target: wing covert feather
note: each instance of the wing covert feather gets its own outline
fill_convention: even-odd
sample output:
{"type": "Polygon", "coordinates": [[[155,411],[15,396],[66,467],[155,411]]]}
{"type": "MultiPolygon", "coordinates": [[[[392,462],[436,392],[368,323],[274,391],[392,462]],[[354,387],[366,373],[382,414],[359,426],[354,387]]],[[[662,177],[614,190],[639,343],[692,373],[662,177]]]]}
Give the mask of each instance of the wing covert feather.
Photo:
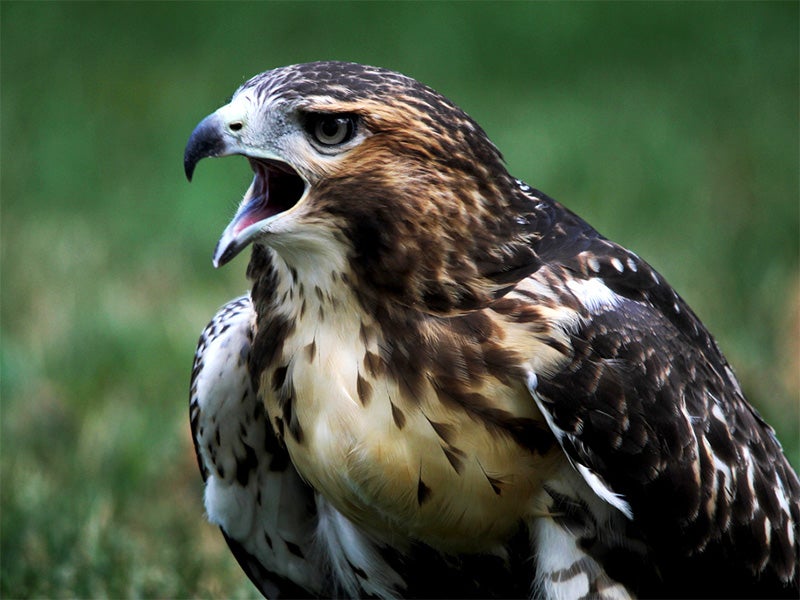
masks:
{"type": "Polygon", "coordinates": [[[576,289],[575,281],[592,282],[590,294],[562,298],[582,315],[569,332],[571,357],[556,374],[537,374],[528,386],[568,457],[598,495],[611,494],[607,501],[629,505],[638,528],[654,547],[665,581],[674,573],[685,573],[689,566],[681,557],[702,555],[690,564],[698,572],[731,574],[724,584],[715,579],[713,594],[725,589],[741,595],[756,573],[763,590],[775,595],[795,592],[782,583],[793,578],[796,591],[800,485],[772,430],[745,399],[732,370],[710,335],[685,302],[641,259],[613,243],[598,237],[577,257],[533,276],[563,281],[563,290],[576,289]]]}

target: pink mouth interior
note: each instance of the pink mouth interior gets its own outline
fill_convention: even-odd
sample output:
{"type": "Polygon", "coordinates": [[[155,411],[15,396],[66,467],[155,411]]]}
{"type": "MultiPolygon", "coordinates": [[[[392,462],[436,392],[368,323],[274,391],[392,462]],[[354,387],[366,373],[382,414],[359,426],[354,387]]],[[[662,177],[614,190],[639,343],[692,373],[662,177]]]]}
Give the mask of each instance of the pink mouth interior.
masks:
{"type": "Polygon", "coordinates": [[[249,159],[255,175],[253,183],[253,190],[250,201],[237,221],[234,231],[235,235],[256,223],[291,209],[303,195],[305,188],[305,183],[294,170],[284,163],[254,159],[249,159]]]}

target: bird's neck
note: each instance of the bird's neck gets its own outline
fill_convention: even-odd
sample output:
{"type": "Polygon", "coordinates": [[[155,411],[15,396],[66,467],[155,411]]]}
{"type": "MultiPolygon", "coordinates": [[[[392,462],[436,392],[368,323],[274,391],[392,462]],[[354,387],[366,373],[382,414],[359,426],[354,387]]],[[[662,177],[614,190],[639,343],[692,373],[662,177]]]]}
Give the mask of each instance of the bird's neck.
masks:
{"type": "Polygon", "coordinates": [[[341,203],[335,207],[343,224],[343,234],[351,246],[347,264],[359,282],[357,290],[366,305],[387,303],[396,307],[438,316],[453,316],[485,307],[505,290],[537,269],[540,264],[531,243],[535,227],[531,213],[536,210],[527,199],[517,206],[507,200],[494,202],[487,199],[482,206],[463,207],[453,200],[454,211],[450,212],[424,198],[405,198],[392,206],[392,214],[386,214],[379,199],[365,198],[359,203],[341,203]]]}
{"type": "Polygon", "coordinates": [[[335,300],[342,295],[355,296],[363,312],[381,322],[396,321],[400,327],[412,316],[412,320],[424,315],[449,318],[484,308],[541,266],[539,242],[550,234],[550,213],[554,203],[548,198],[533,198],[518,188],[504,189],[503,201],[487,201],[471,215],[445,216],[435,219],[422,209],[389,215],[379,212],[381,203],[372,198],[361,198],[359,202],[341,202],[335,211],[329,207],[336,228],[313,227],[301,234],[271,238],[270,247],[256,244],[248,271],[256,297],[274,306],[276,301],[302,308],[301,296],[309,303],[312,294],[325,295],[335,300]]]}

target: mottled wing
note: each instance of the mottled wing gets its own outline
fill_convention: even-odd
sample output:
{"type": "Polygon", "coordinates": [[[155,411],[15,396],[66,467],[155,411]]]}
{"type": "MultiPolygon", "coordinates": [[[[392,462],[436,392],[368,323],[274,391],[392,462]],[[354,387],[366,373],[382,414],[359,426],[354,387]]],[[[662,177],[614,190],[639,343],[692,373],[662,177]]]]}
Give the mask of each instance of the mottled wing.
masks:
{"type": "MultiPolygon", "coordinates": [[[[672,288],[646,263],[632,253],[585,228],[573,228],[574,237],[543,251],[544,266],[531,277],[540,289],[549,289],[566,311],[577,315],[563,324],[569,347],[560,348],[566,358],[557,371],[529,374],[528,386],[574,468],[597,495],[628,517],[649,548],[650,559],[657,567],[654,579],[642,577],[606,556],[604,568],[642,595],[679,593],[694,576],[698,580],[691,588],[697,596],[794,595],[798,593],[798,525],[800,521],[800,485],[772,430],[746,401],[733,372],[704,326],[672,288]]],[[[565,212],[564,223],[576,219],[565,212]]]]}
{"type": "Polygon", "coordinates": [[[322,574],[309,558],[317,518],[313,492],[300,478],[292,465],[284,448],[279,446],[267,421],[262,404],[254,392],[248,368],[248,362],[253,333],[254,313],[250,298],[245,296],[228,303],[214,317],[200,337],[192,371],[190,410],[192,433],[199,466],[205,483],[205,506],[209,520],[220,527],[235,557],[261,593],[270,598],[289,597],[307,597],[321,589],[322,574]]]}

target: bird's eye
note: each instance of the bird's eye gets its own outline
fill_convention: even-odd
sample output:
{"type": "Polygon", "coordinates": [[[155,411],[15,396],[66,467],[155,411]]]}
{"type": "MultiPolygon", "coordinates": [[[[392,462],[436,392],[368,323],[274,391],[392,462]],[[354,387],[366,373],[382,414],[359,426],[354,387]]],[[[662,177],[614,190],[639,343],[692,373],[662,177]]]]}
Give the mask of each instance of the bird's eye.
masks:
{"type": "Polygon", "coordinates": [[[354,117],[347,115],[320,114],[312,116],[310,122],[309,131],[320,144],[327,146],[332,146],[339,145],[348,141],[352,138],[355,132],[355,121],[354,117]]]}

